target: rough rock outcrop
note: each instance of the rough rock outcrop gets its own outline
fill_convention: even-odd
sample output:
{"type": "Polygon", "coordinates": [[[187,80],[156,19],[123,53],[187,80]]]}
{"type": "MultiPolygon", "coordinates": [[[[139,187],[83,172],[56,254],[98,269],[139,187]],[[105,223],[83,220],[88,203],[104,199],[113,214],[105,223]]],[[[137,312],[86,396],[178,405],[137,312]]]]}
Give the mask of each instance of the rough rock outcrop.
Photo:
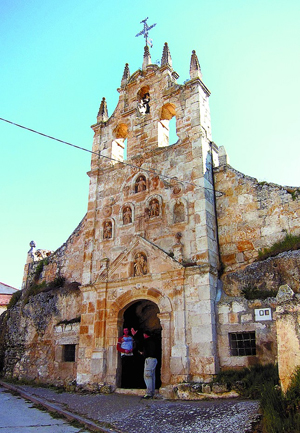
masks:
{"type": "Polygon", "coordinates": [[[241,296],[242,289],[246,287],[255,287],[261,290],[273,291],[274,289],[276,292],[281,285],[288,284],[295,293],[300,293],[300,250],[290,251],[279,254],[278,256],[269,258],[263,261],[255,262],[241,270],[224,275],[222,279],[223,283],[223,288],[226,294],[230,296],[241,296]]]}
{"type": "MultiPolygon", "coordinates": [[[[67,323],[72,323],[74,333],[76,324],[79,331],[79,323],[75,323],[80,318],[80,292],[77,285],[73,284],[58,288],[27,297],[25,290],[22,298],[10,309],[1,318],[0,328],[4,336],[1,346],[5,353],[5,359],[2,358],[2,368],[7,378],[11,377],[61,385],[67,377],[71,380],[75,378],[75,371],[65,373],[63,369],[62,360],[58,358],[58,350],[60,343],[55,331],[63,322],[65,329],[67,323]]],[[[60,330],[60,335],[64,334],[60,330]]]]}

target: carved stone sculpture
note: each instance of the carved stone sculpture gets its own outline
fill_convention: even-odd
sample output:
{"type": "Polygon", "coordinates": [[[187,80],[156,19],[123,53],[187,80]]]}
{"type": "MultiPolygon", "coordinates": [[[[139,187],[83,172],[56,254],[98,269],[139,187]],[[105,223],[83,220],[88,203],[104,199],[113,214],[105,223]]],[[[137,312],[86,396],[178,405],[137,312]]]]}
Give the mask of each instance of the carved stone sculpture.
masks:
{"type": "Polygon", "coordinates": [[[103,238],[106,239],[111,239],[112,237],[112,225],[111,221],[106,221],[105,223],[104,221],[103,232],[103,238]]]}
{"type": "Polygon", "coordinates": [[[129,224],[132,222],[132,211],[130,207],[128,206],[124,208],[123,213],[123,223],[124,225],[129,224]]]}
{"type": "Polygon", "coordinates": [[[146,190],[146,180],[144,176],[139,176],[137,180],[136,179],[135,190],[136,193],[139,192],[146,190]]]}
{"type": "Polygon", "coordinates": [[[147,262],[146,258],[143,253],[138,253],[135,258],[134,265],[134,276],[141,276],[147,274],[147,262]]]}
{"type": "Polygon", "coordinates": [[[157,199],[152,199],[150,203],[150,218],[152,218],[158,216],[159,216],[160,211],[159,210],[159,203],[157,199]]]}

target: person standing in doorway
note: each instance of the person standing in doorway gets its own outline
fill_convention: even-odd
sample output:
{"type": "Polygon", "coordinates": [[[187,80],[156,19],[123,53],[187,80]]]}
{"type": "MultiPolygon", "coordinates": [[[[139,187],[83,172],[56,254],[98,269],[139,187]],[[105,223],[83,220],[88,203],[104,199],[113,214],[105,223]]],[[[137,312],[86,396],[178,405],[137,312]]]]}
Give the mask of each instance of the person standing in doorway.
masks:
{"type": "Polygon", "coordinates": [[[122,375],[121,388],[130,388],[133,371],[133,357],[134,341],[133,337],[129,334],[129,328],[124,327],[123,332],[123,336],[119,337],[117,345],[117,350],[121,353],[122,367],[122,375]]]}
{"type": "MultiPolygon", "coordinates": [[[[144,331],[143,336],[144,340],[143,341],[143,350],[139,353],[144,356],[145,360],[144,367],[144,379],[146,387],[146,393],[142,399],[149,399],[154,397],[155,393],[155,380],[157,361],[156,345],[155,340],[151,333],[147,331],[144,331]]],[[[132,329],[132,335],[135,336],[136,332],[138,332],[132,329]]]]}

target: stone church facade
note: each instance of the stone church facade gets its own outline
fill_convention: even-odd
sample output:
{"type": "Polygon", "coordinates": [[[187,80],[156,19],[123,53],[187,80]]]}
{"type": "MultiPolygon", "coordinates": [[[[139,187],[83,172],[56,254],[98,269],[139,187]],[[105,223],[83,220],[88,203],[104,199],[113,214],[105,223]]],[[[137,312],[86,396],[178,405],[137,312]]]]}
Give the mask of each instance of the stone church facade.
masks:
{"type": "Polygon", "coordinates": [[[274,317],[277,304],[276,298],[248,301],[243,295],[243,288],[252,286],[271,291],[286,283],[298,294],[300,273],[298,251],[261,262],[257,261],[259,251],[282,239],[286,233],[300,235],[299,190],[260,182],[235,170],[228,164],[225,149],[212,142],[209,103],[210,92],[204,84],[198,59],[194,50],[191,56],[189,80],[182,85],[177,83],[178,75],[173,68],[169,47],[165,43],[160,66],[152,64],[149,49],[145,46],[142,68],[131,75],[126,63],[119,90],[119,101],[112,115],[108,116],[106,100],[102,99],[94,129],[87,214],[65,244],[54,253],[37,250],[32,244],[24,274],[24,297],[35,274],[36,282],[52,282],[58,275],[70,283],[79,282],[79,291],[56,292],[55,304],[41,332],[35,331],[38,318],[34,319],[34,305],[45,292],[32,297],[21,309],[26,316],[18,326],[22,328],[31,321],[31,329],[22,340],[23,348],[15,363],[6,361],[6,374],[59,384],[74,380],[81,387],[91,388],[99,384],[119,388],[122,372],[116,344],[124,325],[152,331],[156,336],[161,350],[160,363],[161,388],[185,382],[207,382],[221,369],[248,366],[257,362],[277,362],[276,324],[274,317]],[[37,368],[41,358],[46,366],[37,368]],[[25,367],[34,363],[37,367],[32,369],[25,367]],[[173,124],[176,138],[170,133],[173,124]],[[39,274],[36,267],[42,262],[39,274]]]}

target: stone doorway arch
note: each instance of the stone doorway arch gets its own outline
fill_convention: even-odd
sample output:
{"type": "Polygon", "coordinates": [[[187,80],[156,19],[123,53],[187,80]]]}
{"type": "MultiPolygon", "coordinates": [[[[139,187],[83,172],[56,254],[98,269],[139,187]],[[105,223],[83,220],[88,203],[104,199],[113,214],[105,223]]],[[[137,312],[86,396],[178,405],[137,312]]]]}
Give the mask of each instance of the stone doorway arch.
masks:
{"type": "Polygon", "coordinates": [[[120,386],[126,388],[144,389],[145,385],[143,377],[144,363],[144,358],[140,353],[143,349],[143,332],[150,332],[154,339],[156,344],[157,356],[158,364],[156,368],[156,388],[161,387],[161,377],[160,373],[161,369],[161,333],[162,327],[158,316],[160,312],[157,304],[150,300],[142,299],[134,302],[127,306],[123,315],[123,324],[122,328],[126,327],[130,329],[134,328],[138,332],[135,336],[135,346],[134,355],[130,363],[129,369],[122,371],[122,364],[120,368],[119,378],[120,386]],[[129,374],[130,380],[128,377],[129,374]]]}
{"type": "Polygon", "coordinates": [[[171,359],[171,347],[174,330],[172,323],[173,315],[172,303],[168,297],[155,288],[150,288],[144,286],[140,287],[131,287],[119,296],[114,296],[112,301],[108,306],[108,316],[106,321],[107,337],[107,356],[105,381],[110,384],[117,387],[120,386],[121,381],[120,370],[118,360],[118,354],[116,346],[118,339],[122,334],[125,311],[133,304],[138,301],[147,300],[151,301],[158,306],[159,312],[158,316],[161,326],[161,381],[163,387],[171,383],[171,371],[170,367],[171,359]]]}

